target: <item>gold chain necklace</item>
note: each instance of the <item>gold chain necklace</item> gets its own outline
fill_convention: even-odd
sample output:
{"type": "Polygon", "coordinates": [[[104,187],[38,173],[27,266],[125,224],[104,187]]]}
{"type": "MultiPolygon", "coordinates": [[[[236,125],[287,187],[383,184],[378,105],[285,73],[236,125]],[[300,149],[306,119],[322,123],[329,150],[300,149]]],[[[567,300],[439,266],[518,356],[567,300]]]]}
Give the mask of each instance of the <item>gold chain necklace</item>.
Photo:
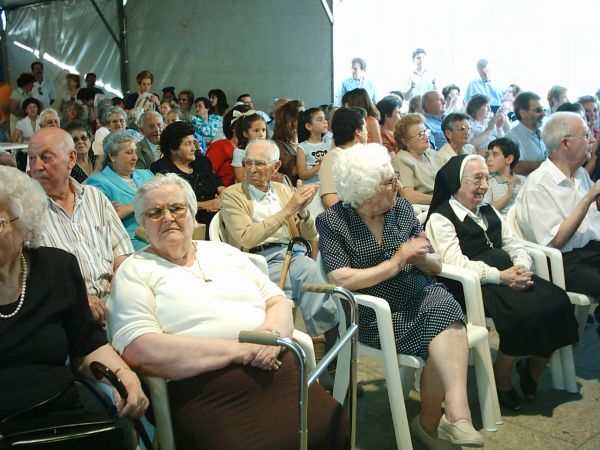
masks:
{"type": "MultiPolygon", "coordinates": [[[[207,276],[204,270],[203,270],[197,257],[197,244],[193,243],[194,248],[194,252],[193,256],[195,263],[195,265],[200,272],[200,276],[196,271],[191,270],[184,266],[179,266],[182,268],[186,271],[208,283],[212,282],[213,280],[207,276]]],[[[194,266],[194,264],[191,265],[194,266]]]]}

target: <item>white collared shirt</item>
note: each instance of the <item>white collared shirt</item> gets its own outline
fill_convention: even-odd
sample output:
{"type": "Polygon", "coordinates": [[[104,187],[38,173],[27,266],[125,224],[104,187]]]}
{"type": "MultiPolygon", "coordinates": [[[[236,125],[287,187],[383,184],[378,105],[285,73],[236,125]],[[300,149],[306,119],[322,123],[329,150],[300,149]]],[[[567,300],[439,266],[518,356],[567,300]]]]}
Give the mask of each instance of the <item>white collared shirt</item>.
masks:
{"type": "MultiPolygon", "coordinates": [[[[488,265],[481,261],[473,261],[463,254],[455,228],[449,219],[438,213],[433,213],[427,223],[426,228],[427,235],[434,249],[440,256],[443,262],[472,270],[479,276],[481,284],[500,284],[500,271],[496,268],[488,265]]],[[[494,209],[502,224],[502,249],[508,253],[514,265],[524,266],[528,271],[531,266],[531,259],[524,248],[519,242],[509,231],[502,218],[501,214],[494,209]]],[[[462,221],[468,216],[484,230],[489,226],[477,207],[475,214],[452,197],[449,203],[455,215],[462,221]]]]}
{"type": "MultiPolygon", "coordinates": [[[[576,206],[593,186],[593,182],[585,169],[579,168],[572,179],[568,178],[550,159],[546,159],[539,168],[530,174],[515,200],[516,216],[520,229],[526,239],[544,245],[548,245],[556,235],[560,226],[572,213],[576,206]]],[[[595,201],[591,203],[583,220],[573,235],[560,250],[565,253],[583,247],[593,240],[600,241],[600,212],[596,209],[595,201]]]]}
{"type": "MultiPolygon", "coordinates": [[[[267,193],[260,190],[248,183],[248,188],[253,207],[253,214],[252,219],[254,223],[259,223],[279,212],[282,208],[278,196],[271,184],[267,193]]],[[[291,238],[289,231],[286,225],[284,224],[263,243],[280,243],[287,244],[291,238]]]]}

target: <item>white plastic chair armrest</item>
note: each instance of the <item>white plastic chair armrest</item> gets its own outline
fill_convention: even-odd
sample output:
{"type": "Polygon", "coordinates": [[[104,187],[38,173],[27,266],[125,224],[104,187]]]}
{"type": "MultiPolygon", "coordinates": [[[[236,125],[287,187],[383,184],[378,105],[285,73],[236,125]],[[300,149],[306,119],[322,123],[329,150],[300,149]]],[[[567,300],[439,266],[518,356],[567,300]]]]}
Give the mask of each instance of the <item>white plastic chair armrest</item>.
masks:
{"type": "Polygon", "coordinates": [[[485,326],[485,318],[481,290],[480,281],[476,273],[471,270],[444,263],[442,266],[442,270],[439,275],[440,276],[460,282],[462,284],[468,321],[476,325],[485,326]]]}
{"type": "Polygon", "coordinates": [[[142,381],[147,385],[150,390],[152,406],[156,422],[156,433],[160,448],[166,450],[174,450],[175,446],[168,395],[167,382],[164,378],[143,375],[139,374],[142,381]]]}
{"type": "Polygon", "coordinates": [[[268,265],[266,260],[265,257],[259,254],[248,253],[244,253],[250,260],[253,263],[266,275],[269,276],[268,265]]]}
{"type": "Polygon", "coordinates": [[[306,366],[309,371],[313,370],[316,366],[316,360],[315,356],[313,343],[311,337],[307,334],[296,329],[294,329],[292,337],[294,341],[300,345],[304,351],[306,356],[306,366]]]}

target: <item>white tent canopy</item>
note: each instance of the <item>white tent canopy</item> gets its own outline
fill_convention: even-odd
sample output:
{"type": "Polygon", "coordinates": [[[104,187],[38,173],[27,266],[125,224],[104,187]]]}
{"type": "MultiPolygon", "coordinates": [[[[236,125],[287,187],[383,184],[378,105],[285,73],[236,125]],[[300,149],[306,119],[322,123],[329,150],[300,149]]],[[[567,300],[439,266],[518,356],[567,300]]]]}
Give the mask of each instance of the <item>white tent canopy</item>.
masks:
{"type": "MultiPolygon", "coordinates": [[[[163,86],[175,86],[177,91],[191,88],[197,96],[206,95],[209,89],[218,88],[225,90],[231,105],[239,94],[249,92],[253,97],[258,108],[269,110],[274,98],[282,96],[301,98],[310,106],[330,102],[333,94],[332,24],[321,0],[293,1],[267,0],[205,0],[192,2],[184,0],[129,0],[125,6],[129,74],[128,79],[130,91],[136,90],[135,74],[142,70],[150,70],[155,76],[153,90],[158,93],[163,86]]],[[[30,63],[38,59],[45,63],[45,74],[60,88],[67,72],[95,72],[103,83],[115,92],[121,91],[121,57],[119,46],[102,21],[103,16],[118,41],[120,37],[117,0],[62,0],[51,2],[21,2],[5,0],[0,5],[6,8],[6,42],[10,79],[13,83],[20,73],[30,71],[30,63]],[[27,7],[11,8],[25,3],[35,3],[27,7]]]]}

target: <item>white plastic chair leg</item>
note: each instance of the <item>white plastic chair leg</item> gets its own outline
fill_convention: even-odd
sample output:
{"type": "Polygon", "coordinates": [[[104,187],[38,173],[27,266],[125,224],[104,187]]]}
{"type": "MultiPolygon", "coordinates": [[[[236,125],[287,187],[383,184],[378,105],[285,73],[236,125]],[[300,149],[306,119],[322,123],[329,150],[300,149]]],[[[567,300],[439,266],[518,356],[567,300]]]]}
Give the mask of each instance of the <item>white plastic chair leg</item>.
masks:
{"type": "Polygon", "coordinates": [[[591,305],[575,305],[574,314],[578,324],[578,335],[580,340],[582,339],[587,321],[591,305]]]}
{"type": "Polygon", "coordinates": [[[384,368],[389,400],[396,438],[397,448],[403,450],[412,450],[412,443],[410,437],[410,430],[405,405],[401,378],[399,372],[397,363],[395,358],[391,360],[384,358],[384,368]]]}
{"type": "Polygon", "coordinates": [[[562,362],[559,349],[552,354],[549,364],[552,378],[552,384],[554,389],[561,390],[565,390],[565,383],[562,365],[562,362]]]}
{"type": "Polygon", "coordinates": [[[481,412],[483,425],[487,431],[497,431],[497,425],[502,424],[501,414],[498,401],[494,377],[489,348],[487,341],[478,344],[471,349],[473,360],[481,412]]]}
{"type": "Polygon", "coordinates": [[[567,392],[573,393],[577,393],[578,391],[572,347],[571,345],[563,347],[559,350],[561,359],[564,378],[565,388],[567,392]]]}

